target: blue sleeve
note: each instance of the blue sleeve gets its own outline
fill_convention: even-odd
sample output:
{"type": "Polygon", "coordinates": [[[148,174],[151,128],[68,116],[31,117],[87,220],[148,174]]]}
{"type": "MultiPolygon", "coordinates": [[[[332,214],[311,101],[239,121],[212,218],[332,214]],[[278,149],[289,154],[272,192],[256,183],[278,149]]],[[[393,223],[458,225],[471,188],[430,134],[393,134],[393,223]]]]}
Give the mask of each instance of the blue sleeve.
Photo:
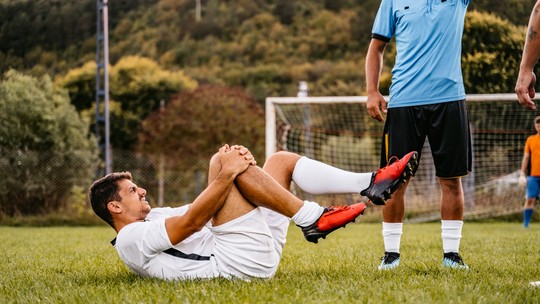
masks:
{"type": "Polygon", "coordinates": [[[372,30],[372,37],[375,38],[386,41],[388,41],[394,36],[395,28],[395,23],[393,11],[393,0],[382,0],[374,22],[372,30]]]}

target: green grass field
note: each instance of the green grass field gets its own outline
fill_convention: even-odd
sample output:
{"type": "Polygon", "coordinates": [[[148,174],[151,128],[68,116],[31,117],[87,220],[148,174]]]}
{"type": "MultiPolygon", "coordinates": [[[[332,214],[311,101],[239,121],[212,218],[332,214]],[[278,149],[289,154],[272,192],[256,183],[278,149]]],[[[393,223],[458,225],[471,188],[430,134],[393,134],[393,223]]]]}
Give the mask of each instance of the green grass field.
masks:
{"type": "Polygon", "coordinates": [[[107,227],[86,227],[24,228],[0,227],[1,258],[0,263],[0,303],[540,303],[540,287],[531,287],[529,281],[540,281],[540,224],[534,223],[527,231],[518,223],[465,223],[461,245],[461,253],[471,269],[467,271],[449,270],[441,267],[442,254],[439,223],[405,225],[401,251],[403,261],[397,271],[381,272],[377,269],[383,249],[380,224],[354,224],[335,232],[317,245],[304,241],[299,229],[291,225],[283,260],[276,276],[272,280],[228,281],[223,279],[171,282],[142,278],[130,273],[120,260],[109,242],[114,236],[114,231],[107,227]]]}

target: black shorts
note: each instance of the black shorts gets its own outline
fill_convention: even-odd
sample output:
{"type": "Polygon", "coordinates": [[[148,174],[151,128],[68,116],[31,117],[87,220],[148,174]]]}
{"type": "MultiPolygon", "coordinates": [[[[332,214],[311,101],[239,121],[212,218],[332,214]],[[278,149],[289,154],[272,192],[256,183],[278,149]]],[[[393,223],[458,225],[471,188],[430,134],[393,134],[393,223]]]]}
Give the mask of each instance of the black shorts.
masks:
{"type": "Polygon", "coordinates": [[[393,108],[388,109],[384,130],[381,151],[381,168],[387,165],[389,157],[396,156],[400,158],[411,151],[418,151],[420,157],[427,136],[433,156],[437,176],[443,178],[453,178],[467,175],[472,169],[472,152],[471,139],[465,100],[460,101],[448,102],[428,105],[393,108]]]}

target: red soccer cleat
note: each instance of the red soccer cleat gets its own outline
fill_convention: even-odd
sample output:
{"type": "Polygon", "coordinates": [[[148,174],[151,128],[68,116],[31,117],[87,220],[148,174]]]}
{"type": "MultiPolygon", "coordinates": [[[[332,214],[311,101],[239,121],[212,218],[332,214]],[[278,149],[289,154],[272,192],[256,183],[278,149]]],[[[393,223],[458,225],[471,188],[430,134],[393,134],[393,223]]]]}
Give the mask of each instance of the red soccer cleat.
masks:
{"type": "Polygon", "coordinates": [[[418,153],[414,151],[407,154],[402,158],[398,160],[394,155],[389,161],[387,166],[374,172],[369,187],[361,191],[360,194],[369,198],[370,201],[377,205],[385,205],[387,199],[390,199],[393,192],[411,176],[413,177],[418,165],[418,153]]]}
{"type": "Polygon", "coordinates": [[[354,222],[359,215],[363,214],[366,207],[366,203],[358,203],[350,206],[331,206],[326,208],[320,218],[313,224],[309,226],[301,228],[307,241],[317,243],[319,238],[324,238],[333,231],[342,227],[351,222],[354,222]]]}

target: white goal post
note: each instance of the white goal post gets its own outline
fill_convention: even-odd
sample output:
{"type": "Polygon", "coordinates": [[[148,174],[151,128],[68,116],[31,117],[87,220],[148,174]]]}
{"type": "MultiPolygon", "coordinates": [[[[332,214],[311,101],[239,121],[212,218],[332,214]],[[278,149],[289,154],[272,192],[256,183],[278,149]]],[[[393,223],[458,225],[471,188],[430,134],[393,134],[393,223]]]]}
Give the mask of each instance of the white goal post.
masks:
{"type": "MultiPolygon", "coordinates": [[[[373,120],[366,112],[367,96],[325,96],[323,97],[270,97],[266,99],[266,157],[280,150],[292,151],[330,164],[343,169],[358,172],[374,171],[379,166],[380,142],[384,124],[373,120]]],[[[520,212],[524,201],[524,189],[516,184],[526,138],[535,133],[533,121],[536,112],[524,110],[518,103],[515,94],[475,94],[467,96],[467,105],[473,143],[474,164],[472,172],[462,179],[466,198],[465,218],[480,218],[493,217],[520,212]]],[[[406,220],[410,222],[439,219],[439,202],[440,192],[434,170],[429,145],[426,140],[422,153],[421,163],[417,173],[407,192],[406,220]]],[[[298,195],[330,204],[348,204],[366,199],[358,195],[352,194],[321,196],[314,196],[295,188],[298,195]]],[[[368,215],[379,216],[378,208],[368,208],[368,215]]]]}

